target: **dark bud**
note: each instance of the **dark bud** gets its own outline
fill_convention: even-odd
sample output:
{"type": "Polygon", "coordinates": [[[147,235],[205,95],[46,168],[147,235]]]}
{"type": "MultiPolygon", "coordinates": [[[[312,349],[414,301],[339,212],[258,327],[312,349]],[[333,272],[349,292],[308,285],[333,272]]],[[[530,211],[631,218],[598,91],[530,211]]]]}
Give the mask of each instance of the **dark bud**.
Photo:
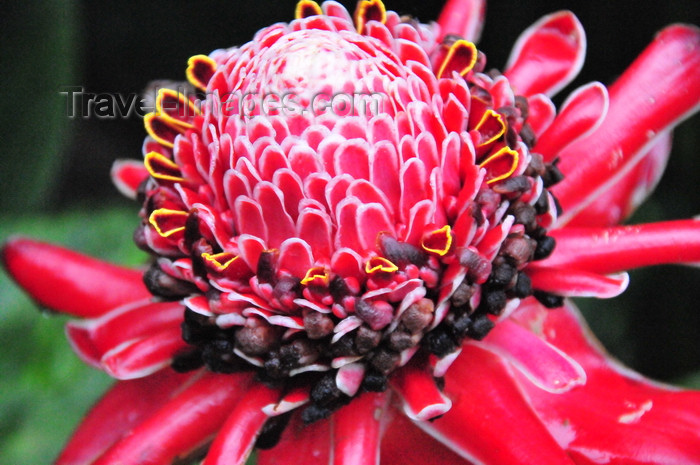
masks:
{"type": "Polygon", "coordinates": [[[366,354],[378,346],[382,338],[381,332],[372,330],[368,327],[363,325],[358,328],[354,340],[356,349],[359,354],[366,354]]]}
{"type": "Polygon", "coordinates": [[[532,287],[530,278],[524,273],[520,272],[517,279],[516,284],[513,290],[515,296],[519,298],[524,298],[532,295],[532,287]]]}
{"type": "Polygon", "coordinates": [[[388,387],[388,382],[387,377],[383,374],[369,368],[365,374],[362,384],[362,388],[368,391],[375,392],[381,392],[385,391],[388,387]]]}
{"type": "MultiPolygon", "coordinates": [[[[496,287],[500,288],[507,287],[515,276],[517,271],[513,266],[506,261],[502,261],[499,263],[494,263],[492,271],[486,284],[490,287],[496,287]]],[[[503,258],[499,259],[503,260],[503,258]]]]}
{"type": "Polygon", "coordinates": [[[276,279],[276,256],[275,252],[263,251],[260,256],[256,272],[259,282],[264,283],[274,283],[276,279]]]}
{"type": "Polygon", "coordinates": [[[214,338],[219,330],[220,329],[210,321],[209,317],[199,314],[188,309],[185,309],[184,314],[184,320],[181,325],[183,340],[189,344],[197,345],[197,344],[214,338]]]}
{"type": "Polygon", "coordinates": [[[189,213],[185,223],[184,237],[184,241],[187,247],[191,248],[192,244],[202,237],[199,227],[199,223],[198,214],[196,210],[194,210],[189,213]]]}
{"type": "Polygon", "coordinates": [[[336,301],[340,301],[344,297],[350,294],[350,290],[344,280],[340,276],[336,275],[330,280],[329,286],[329,291],[331,295],[336,301]]]}
{"type": "Polygon", "coordinates": [[[543,176],[542,176],[544,187],[547,188],[551,187],[564,179],[564,176],[554,163],[547,165],[546,170],[543,176]]]}
{"type": "Polygon", "coordinates": [[[555,248],[556,242],[554,238],[550,236],[543,236],[537,243],[534,253],[534,260],[541,260],[549,257],[555,248]]]}
{"type": "Polygon", "coordinates": [[[312,310],[303,315],[304,327],[308,337],[311,339],[321,339],[331,334],[335,326],[332,319],[328,315],[312,310]]]}
{"type": "Polygon", "coordinates": [[[175,372],[184,373],[197,369],[203,366],[202,354],[200,350],[194,349],[179,353],[174,356],[171,366],[175,372]]]}
{"type": "Polygon", "coordinates": [[[534,205],[535,210],[538,215],[545,214],[549,209],[548,191],[543,190],[540,196],[534,205]]]}
{"type": "Polygon", "coordinates": [[[542,291],[536,290],[533,293],[534,297],[543,305],[548,308],[557,308],[563,306],[563,297],[553,294],[542,291]]]}
{"type": "Polygon", "coordinates": [[[495,325],[486,315],[478,315],[474,320],[470,326],[467,332],[467,336],[475,340],[480,341],[492,330],[495,325]]]}
{"type": "Polygon", "coordinates": [[[484,258],[476,252],[469,249],[464,249],[459,252],[458,258],[461,265],[467,268],[467,276],[471,282],[482,283],[486,281],[492,270],[492,265],[490,261],[484,258]]]}
{"type": "Polygon", "coordinates": [[[492,190],[502,195],[520,194],[526,191],[530,188],[530,182],[528,177],[523,175],[518,176],[510,177],[503,181],[499,182],[492,186],[492,190]]]}
{"type": "Polygon", "coordinates": [[[154,295],[169,300],[178,300],[197,291],[196,286],[192,283],[174,278],[166,273],[159,267],[156,262],[143,274],[143,281],[148,290],[154,295]]]}
{"type": "Polygon", "coordinates": [[[391,351],[387,349],[381,348],[374,353],[369,361],[372,367],[381,373],[386,374],[390,373],[396,366],[399,360],[399,355],[395,352],[391,351]]]}
{"type": "Polygon", "coordinates": [[[527,146],[530,150],[536,143],[536,136],[530,125],[526,121],[523,125],[520,132],[520,136],[523,141],[527,146]]]}
{"type": "Polygon", "coordinates": [[[246,326],[241,328],[236,331],[236,338],[238,347],[247,354],[252,355],[261,355],[269,352],[278,345],[278,331],[271,326],[260,321],[259,324],[254,326],[246,326]]]}
{"type": "Polygon", "coordinates": [[[241,370],[241,366],[244,362],[235,355],[233,343],[227,340],[214,340],[207,344],[202,351],[202,358],[208,369],[214,372],[227,374],[237,372],[241,370]]]}
{"type": "Polygon", "coordinates": [[[286,413],[268,418],[268,419],[264,424],[255,442],[255,448],[262,449],[269,449],[275,446],[279,442],[281,435],[287,426],[292,415],[292,411],[286,413]]]}
{"type": "Polygon", "coordinates": [[[457,338],[462,339],[466,335],[468,330],[472,323],[472,319],[467,315],[463,315],[454,319],[452,328],[454,334],[457,338]]]}
{"type": "Polygon", "coordinates": [[[527,98],[521,95],[517,95],[514,99],[514,106],[518,109],[523,120],[527,120],[529,113],[529,103],[527,100],[527,98]]]}
{"type": "Polygon", "coordinates": [[[453,294],[450,299],[452,306],[460,308],[468,306],[470,300],[474,293],[474,290],[465,279],[457,288],[453,294]]]}
{"type": "Polygon", "coordinates": [[[499,253],[509,259],[512,264],[517,268],[518,268],[530,261],[533,257],[534,250],[536,246],[535,242],[528,238],[517,236],[506,238],[500,249],[499,253]]]}
{"type": "Polygon", "coordinates": [[[400,242],[386,233],[379,234],[379,245],[384,256],[386,258],[398,266],[404,266],[408,264],[414,264],[420,267],[426,263],[427,257],[424,252],[412,245],[404,242],[400,242]]]}
{"type": "Polygon", "coordinates": [[[497,289],[488,289],[484,288],[479,309],[493,315],[500,315],[505,307],[507,302],[505,291],[497,289]]]}
{"type": "Polygon", "coordinates": [[[324,374],[324,376],[312,387],[310,394],[311,401],[317,406],[332,408],[340,402],[346,395],[341,391],[338,388],[335,381],[335,372],[324,374]]]}
{"type": "Polygon", "coordinates": [[[405,332],[401,331],[395,331],[389,335],[388,342],[388,347],[396,352],[400,352],[415,345],[417,341],[414,341],[411,335],[405,332]]]}
{"type": "Polygon", "coordinates": [[[331,345],[331,353],[333,357],[337,357],[354,356],[359,355],[354,345],[354,339],[351,333],[343,335],[338,341],[331,345]]]}
{"type": "Polygon", "coordinates": [[[439,326],[426,334],[423,340],[424,345],[428,351],[440,357],[452,352],[457,348],[457,344],[455,342],[447,333],[443,327],[439,326]]]}
{"type": "Polygon", "coordinates": [[[312,404],[303,410],[301,415],[302,421],[306,424],[310,424],[316,421],[329,417],[333,411],[332,409],[322,407],[312,404]]]}
{"type": "Polygon", "coordinates": [[[413,334],[417,334],[427,327],[433,321],[434,304],[432,300],[423,298],[409,306],[401,316],[401,321],[406,329],[413,334]]]}
{"type": "Polygon", "coordinates": [[[526,230],[532,230],[536,225],[536,212],[534,207],[525,202],[517,201],[510,207],[509,211],[513,214],[516,223],[521,224],[525,226],[526,230]]]}

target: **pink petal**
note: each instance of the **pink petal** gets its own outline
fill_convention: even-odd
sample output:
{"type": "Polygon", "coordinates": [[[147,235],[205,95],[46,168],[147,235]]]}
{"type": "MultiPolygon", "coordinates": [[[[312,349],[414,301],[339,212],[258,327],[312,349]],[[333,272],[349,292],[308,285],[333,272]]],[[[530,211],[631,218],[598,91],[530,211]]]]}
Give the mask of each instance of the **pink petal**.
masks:
{"type": "Polygon", "coordinates": [[[270,183],[262,182],[255,186],[254,195],[260,206],[265,223],[268,235],[267,246],[271,248],[277,248],[284,240],[295,236],[295,225],[290,215],[286,212],[284,204],[284,193],[277,187],[270,183]]]}
{"type": "Polygon", "coordinates": [[[478,41],[484,21],[486,5],[485,0],[449,0],[444,6],[437,21],[441,29],[443,36],[449,34],[456,34],[469,41],[474,42],[478,41]]]}
{"type": "Polygon", "coordinates": [[[661,136],[648,153],[627,173],[617,182],[611,186],[584,209],[582,210],[567,223],[567,227],[605,227],[612,226],[622,223],[648,196],[655,188],[663,173],[671,151],[671,132],[667,132],[665,135],[661,136]]]}
{"type": "Polygon", "coordinates": [[[527,123],[529,124],[536,136],[540,135],[549,127],[556,116],[556,108],[552,101],[548,97],[543,94],[536,94],[528,97],[528,109],[529,107],[527,123]]]}
{"type": "Polygon", "coordinates": [[[612,273],[644,266],[672,263],[683,264],[700,264],[700,220],[678,220],[657,223],[606,228],[568,228],[553,230],[550,235],[558,242],[553,254],[545,260],[537,263],[543,267],[568,267],[598,273],[612,273]]]}
{"type": "Polygon", "coordinates": [[[700,106],[700,52],[700,29],[690,26],[675,25],[664,29],[609,90],[610,96],[610,107],[606,118],[601,126],[591,135],[577,141],[562,152],[559,167],[567,180],[552,188],[563,208],[564,214],[559,220],[560,224],[564,224],[609,187],[620,179],[655,143],[659,135],[674,126],[700,106]],[[630,119],[630,112],[636,116],[630,119]]]}
{"type": "Polygon", "coordinates": [[[537,336],[532,332],[508,320],[504,320],[498,323],[495,327],[479,345],[498,354],[506,359],[539,388],[555,394],[565,392],[585,383],[586,375],[582,368],[575,360],[537,336]]]}
{"type": "Polygon", "coordinates": [[[253,376],[247,373],[237,373],[224,375],[206,374],[173,397],[155,412],[131,430],[129,434],[117,442],[91,465],[141,464],[156,465],[170,465],[175,458],[185,456],[207,442],[210,438],[224,423],[229,413],[235,406],[248,388],[253,376]]]}
{"type": "Polygon", "coordinates": [[[452,408],[443,416],[431,422],[417,422],[416,425],[461,456],[475,463],[519,465],[549,465],[558,464],[574,465],[548,432],[514,380],[514,375],[507,363],[495,355],[472,344],[464,345],[464,351],[446,374],[445,392],[453,402],[452,408]]]}
{"type": "Polygon", "coordinates": [[[57,459],[54,465],[89,465],[109,447],[164,405],[176,391],[192,377],[194,373],[182,374],[166,369],[147,377],[130,381],[118,382],[96,403],[82,421],[57,459]]]}
{"type": "Polygon", "coordinates": [[[243,465],[252,450],[258,434],[268,417],[263,411],[264,406],[277,400],[280,395],[279,390],[267,388],[263,383],[257,383],[254,387],[247,391],[237,402],[234,408],[221,428],[212,444],[202,465],[243,465]]]}
{"type": "Polygon", "coordinates": [[[278,265],[280,270],[286,270],[294,276],[300,279],[304,278],[307,272],[313,265],[313,255],[311,247],[303,240],[296,238],[292,238],[284,241],[279,248],[279,254],[278,265]]]}
{"type": "Polygon", "coordinates": [[[0,253],[3,264],[15,281],[41,305],[53,310],[80,317],[94,317],[102,315],[111,309],[128,303],[144,299],[150,296],[142,281],[142,272],[107,263],[58,246],[23,238],[13,238],[5,243],[0,253]]]}
{"type": "Polygon", "coordinates": [[[321,258],[330,259],[332,248],[332,223],[330,217],[324,212],[319,210],[303,209],[300,214],[297,223],[297,235],[309,245],[313,251],[316,257],[321,258]]]}
{"type": "Polygon", "coordinates": [[[529,96],[540,93],[548,95],[554,94],[567,85],[578,73],[582,67],[586,48],[585,33],[582,26],[574,14],[568,11],[562,11],[545,16],[524,31],[517,40],[509,58],[504,74],[519,94],[529,96]]]}
{"type": "Polygon", "coordinates": [[[531,280],[534,289],[568,297],[585,297],[608,298],[616,297],[626,290],[629,283],[629,276],[625,273],[607,276],[595,273],[568,268],[552,267],[543,267],[534,265],[528,267],[526,273],[531,280]]]}
{"type": "Polygon", "coordinates": [[[609,101],[606,87],[597,81],[578,88],[569,96],[562,106],[558,115],[544,133],[540,135],[535,146],[532,150],[543,155],[545,161],[550,162],[557,156],[559,152],[579,138],[586,136],[596,129],[602,122],[608,111],[609,101]]]}
{"type": "Polygon", "coordinates": [[[342,408],[333,414],[332,420],[333,428],[333,465],[379,465],[380,428],[380,423],[387,406],[387,395],[383,393],[377,393],[367,392],[353,399],[352,403],[342,408]]]}

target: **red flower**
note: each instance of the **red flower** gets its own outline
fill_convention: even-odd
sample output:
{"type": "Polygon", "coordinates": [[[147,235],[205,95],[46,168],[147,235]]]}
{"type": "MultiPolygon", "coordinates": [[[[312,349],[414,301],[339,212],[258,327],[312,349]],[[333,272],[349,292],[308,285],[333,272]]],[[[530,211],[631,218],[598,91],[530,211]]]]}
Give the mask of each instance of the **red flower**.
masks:
{"type": "Polygon", "coordinates": [[[626,288],[628,269],[646,265],[700,262],[700,222],[693,220],[634,226],[617,226],[652,187],[669,152],[669,130],[700,104],[700,32],[691,26],[667,27],[609,90],[595,82],[575,90],[557,113],[549,97],[572,80],[583,63],[586,36],[574,15],[565,11],[544,17],[521,35],[504,73],[484,73],[486,58],[474,45],[484,12],[482,2],[453,0],[447,4],[437,24],[424,25],[386,10],[380,0],[360,1],[353,19],[339,3],[301,0],[293,22],[265,27],[246,45],[191,58],[183,87],[158,90],[155,112],[145,116],[144,162],[118,161],[112,173],[119,189],[144,203],[135,242],[154,256],[146,275],[28,239],[14,239],[4,246],[2,260],[12,276],[42,305],[81,318],[66,325],[69,339],[80,358],[122,380],[92,409],[56,464],[165,464],[204,453],[204,465],[243,463],[256,445],[259,464],[362,463],[528,464],[613,463],[695,464],[700,456],[700,394],[658,386],[619,367],[599,350],[565,296],[615,297],[626,288]]]}

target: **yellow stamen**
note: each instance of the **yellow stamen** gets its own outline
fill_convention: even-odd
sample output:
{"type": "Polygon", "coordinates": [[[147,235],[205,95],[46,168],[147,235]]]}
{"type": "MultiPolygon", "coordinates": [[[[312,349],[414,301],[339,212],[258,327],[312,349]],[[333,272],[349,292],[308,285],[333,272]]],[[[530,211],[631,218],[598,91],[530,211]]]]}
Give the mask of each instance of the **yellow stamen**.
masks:
{"type": "Polygon", "coordinates": [[[389,260],[385,258],[381,257],[372,257],[366,262],[365,266],[365,270],[367,274],[373,274],[379,272],[385,272],[390,273],[394,272],[398,270],[398,266],[389,260]]]}
{"type": "Polygon", "coordinates": [[[300,0],[297,4],[295,10],[295,18],[298,19],[304,18],[316,15],[322,15],[323,13],[321,8],[315,1],[311,0],[300,0]]]}
{"type": "Polygon", "coordinates": [[[504,158],[508,157],[512,160],[509,167],[501,174],[497,174],[492,178],[487,180],[487,184],[491,184],[507,178],[513,174],[517,168],[519,160],[519,154],[517,151],[513,150],[506,146],[505,146],[479,164],[480,168],[485,168],[489,171],[489,165],[494,165],[499,162],[503,161],[504,158]]]}
{"type": "Polygon", "coordinates": [[[465,76],[470,71],[471,71],[476,63],[478,54],[476,47],[473,43],[463,39],[461,39],[454,42],[450,47],[436,75],[439,80],[442,77],[449,63],[459,58],[464,58],[465,55],[468,59],[468,60],[460,70],[458,71],[461,76],[465,76]]]}
{"type": "Polygon", "coordinates": [[[441,228],[431,231],[424,236],[421,243],[421,247],[428,252],[434,253],[440,256],[443,256],[447,254],[451,247],[453,239],[451,232],[451,228],[448,224],[441,228]]]}

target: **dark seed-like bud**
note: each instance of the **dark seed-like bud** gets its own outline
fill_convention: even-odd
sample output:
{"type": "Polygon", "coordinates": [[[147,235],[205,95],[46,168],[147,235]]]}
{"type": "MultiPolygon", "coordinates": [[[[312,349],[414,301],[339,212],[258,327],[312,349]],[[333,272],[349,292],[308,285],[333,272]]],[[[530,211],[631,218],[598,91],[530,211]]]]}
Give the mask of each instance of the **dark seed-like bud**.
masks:
{"type": "Polygon", "coordinates": [[[200,368],[205,363],[202,359],[202,352],[198,349],[194,349],[179,353],[174,356],[171,366],[175,372],[183,373],[200,368]]]}
{"type": "Polygon", "coordinates": [[[197,288],[192,283],[174,278],[161,270],[156,262],[143,274],[143,281],[148,290],[154,295],[169,300],[178,300],[192,293],[197,292],[197,288]]]}
{"type": "Polygon", "coordinates": [[[481,340],[492,330],[495,325],[486,315],[478,315],[471,324],[467,332],[467,336],[473,339],[477,340],[481,340]]]}
{"type": "Polygon", "coordinates": [[[365,374],[362,384],[362,388],[368,391],[375,392],[381,392],[385,391],[388,387],[388,382],[387,377],[383,374],[376,371],[370,368],[365,374]]]}
{"type": "Polygon", "coordinates": [[[536,290],[532,293],[536,299],[547,308],[557,308],[563,306],[563,297],[553,294],[542,291],[536,290]]]}
{"type": "MultiPolygon", "coordinates": [[[[457,288],[451,297],[451,302],[452,306],[460,308],[468,306],[470,300],[474,293],[474,289],[465,279],[457,288]]],[[[467,308],[467,312],[472,309],[467,308]]]]}
{"type": "Polygon", "coordinates": [[[534,242],[524,237],[517,236],[513,237],[508,237],[503,243],[500,250],[500,254],[510,259],[511,263],[517,268],[530,261],[533,257],[534,250],[536,246],[534,242]]]}
{"type": "Polygon", "coordinates": [[[354,345],[354,339],[351,333],[344,335],[337,341],[331,345],[331,353],[333,357],[337,357],[354,356],[359,355],[354,345]]]}
{"type": "Polygon", "coordinates": [[[438,327],[426,334],[423,340],[424,345],[428,351],[440,357],[452,352],[457,348],[457,344],[455,342],[447,333],[444,327],[438,326],[438,327]]]}
{"type": "Polygon", "coordinates": [[[335,372],[325,374],[312,388],[310,394],[311,401],[318,406],[327,407],[332,407],[344,397],[348,397],[337,387],[335,380],[335,372]]]}
{"type": "Polygon", "coordinates": [[[396,353],[387,349],[381,348],[373,354],[370,360],[371,366],[381,373],[386,374],[390,373],[396,366],[400,356],[396,353]]]}
{"type": "Polygon", "coordinates": [[[466,334],[468,330],[472,323],[472,319],[467,315],[463,315],[454,319],[453,327],[452,325],[454,335],[460,339],[462,339],[466,334]]]}
{"type": "Polygon", "coordinates": [[[563,180],[564,176],[558,168],[553,162],[552,164],[547,165],[545,173],[542,177],[543,181],[544,187],[547,188],[551,187],[563,180]]]}
{"type": "Polygon", "coordinates": [[[532,287],[530,278],[523,272],[519,272],[516,284],[513,290],[515,296],[519,298],[524,298],[532,295],[532,287]]]}
{"type": "Polygon", "coordinates": [[[464,249],[459,252],[458,258],[461,265],[467,268],[467,277],[473,282],[480,284],[486,281],[492,270],[492,265],[490,261],[482,257],[475,251],[468,249],[464,249]]]}
{"type": "Polygon", "coordinates": [[[303,319],[304,327],[308,337],[311,339],[321,339],[331,334],[335,326],[332,319],[328,315],[312,310],[303,315],[303,319]]]}
{"type": "Polygon", "coordinates": [[[268,418],[264,424],[255,442],[255,448],[264,450],[272,448],[279,442],[281,435],[287,426],[292,415],[292,411],[286,413],[268,418]]]}
{"type": "Polygon", "coordinates": [[[240,358],[235,355],[233,343],[227,340],[213,340],[204,346],[202,353],[202,358],[208,369],[214,372],[227,374],[240,371],[243,364],[240,358]]]}
{"type": "Polygon", "coordinates": [[[356,350],[361,354],[366,354],[378,346],[382,338],[381,332],[372,330],[368,327],[363,325],[358,328],[354,338],[356,350]]]}
{"type": "Polygon", "coordinates": [[[517,271],[513,266],[501,258],[500,261],[494,261],[493,269],[486,284],[490,287],[497,287],[502,288],[508,286],[514,277],[517,271]]]}
{"type": "Polygon", "coordinates": [[[413,334],[419,333],[432,322],[434,309],[434,304],[432,300],[424,298],[409,306],[405,311],[401,317],[401,321],[406,329],[413,334]]]}
{"type": "Polygon", "coordinates": [[[502,195],[519,194],[523,193],[530,188],[530,182],[527,176],[522,175],[508,178],[505,180],[495,184],[492,188],[494,191],[502,195]]]}
{"type": "Polygon", "coordinates": [[[237,344],[240,349],[247,354],[252,355],[261,355],[269,352],[278,345],[278,331],[271,326],[260,321],[256,326],[246,326],[237,330],[236,335],[237,344]]]}
{"type": "Polygon", "coordinates": [[[406,349],[415,345],[417,341],[413,339],[411,335],[402,331],[395,331],[389,335],[388,342],[388,347],[396,352],[400,352],[406,349]]]}
{"type": "Polygon", "coordinates": [[[523,125],[520,132],[520,136],[523,141],[528,147],[530,149],[535,146],[536,142],[536,136],[530,124],[526,122],[523,125]]]}
{"type": "Polygon", "coordinates": [[[331,295],[336,301],[340,301],[344,297],[350,294],[350,290],[344,280],[340,276],[336,275],[330,280],[329,286],[329,291],[331,295]]]}
{"type": "Polygon", "coordinates": [[[379,245],[384,256],[389,260],[399,266],[410,264],[414,264],[420,267],[424,265],[427,260],[427,256],[424,252],[412,245],[404,242],[400,242],[386,233],[384,233],[379,235],[379,245]]]}
{"type": "Polygon", "coordinates": [[[276,254],[273,252],[263,251],[260,255],[256,272],[259,282],[264,283],[272,283],[276,281],[276,271],[275,273],[276,265],[276,254]]]}
{"type": "Polygon", "coordinates": [[[549,207],[548,192],[545,190],[543,190],[540,196],[534,205],[536,213],[540,215],[548,212],[549,207]]]}
{"type": "Polygon", "coordinates": [[[479,309],[493,315],[500,315],[505,307],[507,300],[505,292],[499,289],[483,289],[483,292],[479,309]]]}
{"type": "Polygon", "coordinates": [[[534,253],[534,260],[541,260],[550,256],[554,249],[556,244],[556,242],[554,238],[550,236],[543,236],[537,243],[534,253]]]}
{"type": "Polygon", "coordinates": [[[529,103],[526,97],[520,95],[514,96],[514,103],[515,107],[519,110],[521,118],[524,120],[527,120],[529,113],[529,103]]]}
{"type": "Polygon", "coordinates": [[[306,424],[310,424],[316,421],[329,417],[332,412],[332,409],[322,407],[312,404],[303,410],[301,415],[302,421],[306,424]]]}
{"type": "Polygon", "coordinates": [[[508,209],[515,218],[515,222],[519,224],[523,224],[528,231],[536,227],[536,212],[534,207],[524,202],[517,201],[508,209]]]}

